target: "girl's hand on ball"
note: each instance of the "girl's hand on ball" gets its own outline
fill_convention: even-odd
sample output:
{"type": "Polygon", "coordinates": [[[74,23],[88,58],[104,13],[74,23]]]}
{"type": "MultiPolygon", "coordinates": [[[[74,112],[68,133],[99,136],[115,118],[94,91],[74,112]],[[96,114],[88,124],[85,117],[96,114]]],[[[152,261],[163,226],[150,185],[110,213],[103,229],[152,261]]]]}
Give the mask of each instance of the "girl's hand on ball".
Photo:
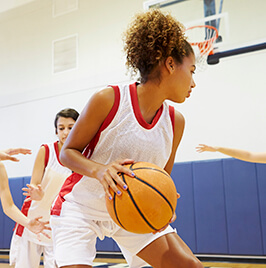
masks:
{"type": "Polygon", "coordinates": [[[158,230],[152,233],[155,234],[156,234],[156,233],[164,231],[169,225],[169,224],[174,222],[176,219],[176,213],[174,213],[168,224],[159,230],[158,230]]]}
{"type": "MultiPolygon", "coordinates": [[[[168,224],[159,230],[152,233],[154,234],[160,232],[161,232],[167,228],[169,224],[174,222],[176,219],[176,213],[174,213],[168,224]]],[[[180,195],[178,192],[177,194],[177,199],[181,198],[180,197],[180,195]]]]}
{"type": "Polygon", "coordinates": [[[118,160],[102,167],[99,171],[97,175],[97,177],[103,186],[106,194],[109,200],[112,200],[112,195],[110,194],[109,187],[118,195],[119,195],[123,194],[117,186],[118,184],[122,189],[127,190],[127,185],[123,182],[122,178],[117,174],[120,173],[124,173],[130,177],[134,177],[135,176],[133,172],[129,169],[127,169],[129,168],[122,166],[126,164],[130,164],[134,163],[134,160],[130,159],[126,159],[122,160],[118,160]]]}

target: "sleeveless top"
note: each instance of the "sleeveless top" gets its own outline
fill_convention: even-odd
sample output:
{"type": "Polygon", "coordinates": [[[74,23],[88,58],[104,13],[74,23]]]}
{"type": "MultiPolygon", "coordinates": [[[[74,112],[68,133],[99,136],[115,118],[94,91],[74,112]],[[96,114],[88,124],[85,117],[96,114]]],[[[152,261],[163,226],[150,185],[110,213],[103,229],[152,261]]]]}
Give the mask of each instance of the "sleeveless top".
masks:
{"type": "MultiPolygon", "coordinates": [[[[41,201],[36,201],[32,200],[24,203],[21,210],[28,218],[33,219],[37,217],[42,216],[42,221],[49,221],[50,217],[50,212],[51,206],[54,200],[58,194],[66,178],[72,174],[71,170],[61,164],[59,157],[58,143],[55,142],[50,144],[44,144],[45,150],[45,169],[41,184],[44,191],[44,195],[41,201]]],[[[22,225],[18,225],[15,231],[16,235],[20,236],[25,235],[29,240],[42,245],[52,245],[52,239],[45,238],[42,234],[38,239],[36,234],[33,233],[26,228],[25,229],[22,225]],[[41,238],[41,241],[38,240],[41,238]]],[[[51,235],[50,231],[46,230],[47,234],[51,235]]]]}
{"type": "MultiPolygon", "coordinates": [[[[174,108],[164,102],[156,114],[151,124],[147,123],[142,116],[138,103],[137,90],[137,83],[129,85],[113,86],[115,97],[114,105],[97,133],[85,150],[83,154],[91,160],[103,164],[107,164],[116,160],[129,158],[134,160],[135,162],[140,161],[150,162],[155,164],[162,168],[164,168],[171,154],[173,141],[174,121],[174,108]]],[[[102,185],[97,179],[73,173],[65,182],[61,190],[52,207],[51,214],[54,215],[69,214],[79,216],[81,213],[87,217],[96,220],[109,220],[110,218],[105,205],[105,193],[102,185]]]]}

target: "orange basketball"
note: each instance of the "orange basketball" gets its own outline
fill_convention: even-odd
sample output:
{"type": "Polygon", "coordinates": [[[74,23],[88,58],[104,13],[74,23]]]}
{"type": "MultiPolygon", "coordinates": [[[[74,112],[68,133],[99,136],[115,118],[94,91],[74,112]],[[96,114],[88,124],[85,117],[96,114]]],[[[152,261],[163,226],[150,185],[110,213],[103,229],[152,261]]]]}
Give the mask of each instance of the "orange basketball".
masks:
{"type": "Polygon", "coordinates": [[[112,219],[121,227],[129,232],[138,233],[148,233],[157,231],[167,225],[172,217],[175,211],[177,203],[177,193],[175,185],[172,179],[168,173],[159,167],[153,164],[145,162],[137,162],[125,166],[132,170],[135,174],[135,178],[127,176],[123,173],[120,175],[128,187],[127,192],[121,189],[122,195],[119,196],[110,188],[113,199],[110,201],[106,196],[106,203],[107,209],[112,219]]]}

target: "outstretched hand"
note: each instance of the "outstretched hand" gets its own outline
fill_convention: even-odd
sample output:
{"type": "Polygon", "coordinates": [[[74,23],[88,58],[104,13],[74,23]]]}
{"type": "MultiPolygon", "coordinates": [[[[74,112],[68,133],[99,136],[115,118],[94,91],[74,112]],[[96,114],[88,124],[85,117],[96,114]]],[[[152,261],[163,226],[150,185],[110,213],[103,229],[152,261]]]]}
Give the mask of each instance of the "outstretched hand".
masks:
{"type": "Polygon", "coordinates": [[[217,148],[215,147],[209,146],[204,144],[200,144],[196,147],[196,151],[200,153],[207,151],[212,152],[216,152],[217,150],[217,148]]]}
{"type": "Polygon", "coordinates": [[[51,237],[44,231],[47,230],[51,230],[51,228],[46,225],[49,224],[49,221],[45,221],[45,222],[39,220],[43,217],[37,217],[37,218],[30,220],[27,226],[26,227],[32,232],[36,234],[42,234],[46,237],[50,239],[51,237]]]}
{"type": "Polygon", "coordinates": [[[9,148],[11,149],[1,150],[0,153],[0,161],[3,160],[9,160],[17,162],[20,160],[12,155],[15,155],[22,154],[26,155],[27,154],[31,154],[31,150],[23,148],[9,148]]]}
{"type": "Polygon", "coordinates": [[[31,184],[26,184],[27,187],[22,188],[23,192],[23,195],[27,196],[26,200],[25,198],[25,202],[32,200],[40,201],[43,197],[44,196],[44,192],[41,185],[40,184],[36,186],[31,184]]]}

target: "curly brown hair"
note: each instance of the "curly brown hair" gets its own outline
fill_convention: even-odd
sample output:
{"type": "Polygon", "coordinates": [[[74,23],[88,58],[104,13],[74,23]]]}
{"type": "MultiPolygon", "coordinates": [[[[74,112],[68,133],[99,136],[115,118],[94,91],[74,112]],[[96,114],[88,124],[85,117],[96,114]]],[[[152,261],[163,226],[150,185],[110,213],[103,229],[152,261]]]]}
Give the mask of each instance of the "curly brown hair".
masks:
{"type": "Polygon", "coordinates": [[[158,9],[152,9],[148,11],[136,14],[123,36],[124,46],[124,50],[126,54],[126,65],[128,68],[132,68],[133,73],[140,72],[140,79],[143,84],[148,80],[149,75],[159,63],[161,61],[165,59],[169,56],[172,56],[178,63],[182,64],[184,57],[194,53],[192,48],[184,35],[184,26],[169,14],[165,14],[158,9]]]}

